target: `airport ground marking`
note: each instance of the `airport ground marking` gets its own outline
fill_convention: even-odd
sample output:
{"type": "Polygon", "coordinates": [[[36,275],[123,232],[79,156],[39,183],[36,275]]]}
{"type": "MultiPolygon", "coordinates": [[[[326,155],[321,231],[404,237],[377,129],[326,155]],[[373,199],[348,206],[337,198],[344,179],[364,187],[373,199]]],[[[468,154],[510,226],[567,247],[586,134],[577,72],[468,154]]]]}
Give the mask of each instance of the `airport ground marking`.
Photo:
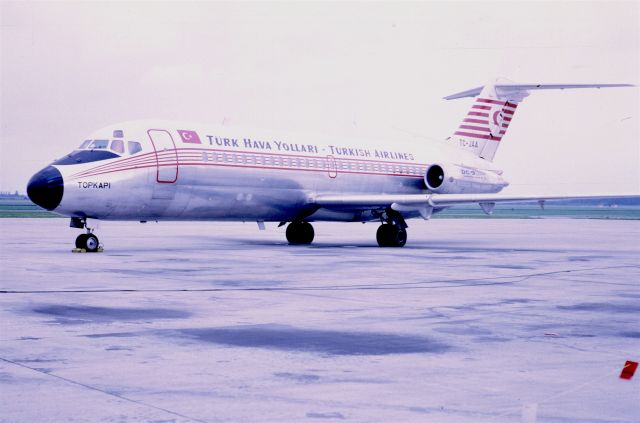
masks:
{"type": "Polygon", "coordinates": [[[128,402],[147,407],[173,415],[182,418],[203,423],[209,423],[205,420],[204,420],[188,416],[151,404],[138,400],[132,399],[116,393],[107,391],[93,386],[51,373],[46,372],[6,358],[0,357],[0,360],[13,365],[34,371],[35,372],[61,380],[68,383],[115,397],[128,402]]]}
{"type": "Polygon", "coordinates": [[[435,289],[473,287],[497,285],[505,285],[523,282],[531,278],[591,271],[629,268],[640,269],[640,265],[621,265],[576,269],[570,269],[515,275],[509,275],[494,277],[478,278],[456,279],[415,282],[386,283],[376,284],[332,285],[325,286],[257,287],[215,288],[183,288],[151,289],[111,288],[107,289],[31,290],[0,290],[0,294],[45,294],[68,293],[122,293],[203,292],[244,292],[248,291],[267,292],[308,291],[338,291],[361,290],[389,290],[412,289],[435,289]],[[424,284],[440,284],[438,285],[428,285],[424,284]]]}

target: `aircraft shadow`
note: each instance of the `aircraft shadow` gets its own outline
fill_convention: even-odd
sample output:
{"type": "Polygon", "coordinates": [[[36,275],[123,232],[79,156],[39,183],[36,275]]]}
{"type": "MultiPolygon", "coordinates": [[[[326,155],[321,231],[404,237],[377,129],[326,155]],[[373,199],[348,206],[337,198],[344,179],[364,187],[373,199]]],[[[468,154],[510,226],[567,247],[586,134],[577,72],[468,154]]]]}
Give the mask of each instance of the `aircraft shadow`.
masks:
{"type": "Polygon", "coordinates": [[[289,351],[307,352],[331,355],[379,355],[421,353],[440,353],[450,350],[450,346],[435,340],[418,336],[371,332],[353,332],[297,328],[284,325],[243,325],[230,327],[183,329],[177,331],[178,335],[202,342],[238,347],[271,349],[289,351]]]}

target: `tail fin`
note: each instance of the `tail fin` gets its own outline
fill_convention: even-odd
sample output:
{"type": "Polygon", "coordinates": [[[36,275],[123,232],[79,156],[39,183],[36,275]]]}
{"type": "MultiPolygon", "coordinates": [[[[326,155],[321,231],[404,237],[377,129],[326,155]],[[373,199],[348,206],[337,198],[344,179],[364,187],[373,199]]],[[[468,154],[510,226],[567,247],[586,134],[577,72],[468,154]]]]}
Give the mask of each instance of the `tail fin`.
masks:
{"type": "Polygon", "coordinates": [[[634,86],[629,84],[525,84],[503,83],[493,83],[458,93],[445,97],[448,100],[469,97],[476,97],[475,101],[458,128],[448,140],[456,145],[471,151],[478,156],[492,162],[500,142],[504,137],[520,102],[529,95],[529,90],[552,89],[622,87],[634,86]]]}

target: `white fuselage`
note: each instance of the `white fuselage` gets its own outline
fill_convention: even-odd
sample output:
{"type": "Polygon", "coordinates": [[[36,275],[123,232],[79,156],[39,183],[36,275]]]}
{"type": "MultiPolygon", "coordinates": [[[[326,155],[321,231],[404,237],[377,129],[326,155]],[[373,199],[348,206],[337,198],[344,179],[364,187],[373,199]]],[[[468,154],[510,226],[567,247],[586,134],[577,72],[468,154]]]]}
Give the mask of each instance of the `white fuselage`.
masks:
{"type": "Polygon", "coordinates": [[[362,221],[374,219],[369,212],[357,210],[339,211],[322,209],[312,205],[310,199],[319,194],[410,194],[429,193],[423,178],[427,167],[434,163],[451,163],[477,169],[489,169],[491,164],[466,152],[443,144],[434,146],[391,143],[336,140],[330,137],[314,137],[187,123],[146,121],[117,124],[97,131],[90,136],[90,140],[123,140],[125,147],[130,140],[142,145],[142,150],[134,154],[110,152],[110,158],[80,163],[73,161],[74,155],[90,156],[98,150],[86,147],[53,164],[61,173],[64,181],[64,193],[59,206],[54,211],[67,216],[114,220],[259,220],[266,221],[323,220],[362,221]],[[116,132],[123,137],[113,137],[116,132]]]}

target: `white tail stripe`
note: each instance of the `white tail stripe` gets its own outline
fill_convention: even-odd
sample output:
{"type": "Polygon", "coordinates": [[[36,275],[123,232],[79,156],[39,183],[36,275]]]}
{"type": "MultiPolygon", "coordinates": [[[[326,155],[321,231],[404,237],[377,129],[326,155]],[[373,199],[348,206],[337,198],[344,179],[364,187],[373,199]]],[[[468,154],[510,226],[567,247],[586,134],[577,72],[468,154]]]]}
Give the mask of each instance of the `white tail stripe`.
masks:
{"type": "Polygon", "coordinates": [[[486,140],[500,141],[502,139],[499,137],[494,137],[490,135],[470,133],[468,132],[457,131],[453,134],[465,138],[472,138],[486,140]]]}
{"type": "MultiPolygon", "coordinates": [[[[483,136],[490,134],[490,132],[488,128],[485,130],[477,130],[467,127],[463,126],[460,126],[457,132],[464,132],[470,135],[474,135],[483,136]]],[[[500,130],[499,134],[502,136],[506,133],[506,128],[500,130]]]]}

